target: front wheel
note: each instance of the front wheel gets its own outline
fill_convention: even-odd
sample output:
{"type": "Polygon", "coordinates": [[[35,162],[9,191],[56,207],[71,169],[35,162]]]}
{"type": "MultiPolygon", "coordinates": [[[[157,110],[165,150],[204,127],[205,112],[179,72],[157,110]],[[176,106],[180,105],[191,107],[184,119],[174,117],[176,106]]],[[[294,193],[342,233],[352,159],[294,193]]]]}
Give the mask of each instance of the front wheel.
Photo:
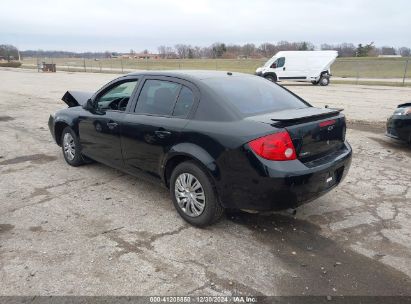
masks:
{"type": "Polygon", "coordinates": [[[319,84],[322,86],[326,86],[330,83],[330,79],[329,76],[324,75],[324,76],[321,77],[319,81],[319,84]]]}
{"type": "Polygon", "coordinates": [[[203,169],[193,162],[190,161],[179,164],[172,173],[170,183],[170,192],[173,203],[180,216],[186,221],[194,226],[201,227],[207,226],[219,220],[222,215],[224,210],[218,201],[216,193],[209,177],[203,169]]]}
{"type": "Polygon", "coordinates": [[[78,166],[83,164],[84,162],[83,158],[80,151],[80,144],[77,136],[73,130],[69,127],[66,127],[63,131],[61,137],[61,139],[63,155],[67,163],[72,166],[78,166]]]}
{"type": "Polygon", "coordinates": [[[268,75],[264,76],[264,78],[272,82],[276,82],[277,80],[275,76],[271,75],[268,75]]]}

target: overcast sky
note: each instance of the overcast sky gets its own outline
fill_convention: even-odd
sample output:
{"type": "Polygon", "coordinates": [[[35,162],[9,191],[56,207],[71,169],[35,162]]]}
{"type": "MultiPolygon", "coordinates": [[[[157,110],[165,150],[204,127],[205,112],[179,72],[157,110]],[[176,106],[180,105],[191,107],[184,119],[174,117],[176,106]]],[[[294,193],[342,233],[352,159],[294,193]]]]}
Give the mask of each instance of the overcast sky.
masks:
{"type": "Polygon", "coordinates": [[[310,41],[317,45],[324,43],[352,42],[356,44],[374,41],[376,45],[405,46],[411,47],[411,0],[249,0],[118,0],[114,1],[102,0],[41,0],[33,1],[20,0],[7,2],[0,11],[0,44],[5,43],[13,44],[23,50],[28,49],[83,51],[128,51],[132,49],[140,51],[146,48],[154,52],[161,44],[173,46],[178,43],[206,46],[216,41],[241,44],[249,42],[257,44],[264,42],[277,42],[281,40],[296,41],[310,41]]]}

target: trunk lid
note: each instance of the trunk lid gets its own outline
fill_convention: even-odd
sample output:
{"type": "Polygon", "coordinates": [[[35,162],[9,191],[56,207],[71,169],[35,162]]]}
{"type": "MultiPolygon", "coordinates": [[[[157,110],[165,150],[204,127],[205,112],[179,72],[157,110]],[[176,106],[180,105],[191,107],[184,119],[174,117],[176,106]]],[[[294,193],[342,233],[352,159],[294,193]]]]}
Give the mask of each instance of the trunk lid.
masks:
{"type": "Polygon", "coordinates": [[[63,95],[62,99],[69,107],[82,106],[86,103],[88,99],[90,99],[93,95],[94,94],[90,92],[72,91],[68,91],[63,95]]]}
{"type": "Polygon", "coordinates": [[[304,162],[308,162],[320,158],[341,148],[344,144],[346,128],[345,116],[341,113],[342,109],[335,109],[308,107],[306,108],[294,109],[286,110],[254,116],[246,118],[269,124],[274,127],[286,129],[290,135],[296,151],[298,159],[304,162]]]}

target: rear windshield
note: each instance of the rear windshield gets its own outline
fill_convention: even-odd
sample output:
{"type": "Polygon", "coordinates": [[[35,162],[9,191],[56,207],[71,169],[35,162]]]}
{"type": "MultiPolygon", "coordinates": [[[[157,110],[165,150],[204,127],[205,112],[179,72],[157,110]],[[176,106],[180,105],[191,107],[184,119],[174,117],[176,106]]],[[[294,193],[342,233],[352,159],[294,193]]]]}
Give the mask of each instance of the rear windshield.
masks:
{"type": "Polygon", "coordinates": [[[226,77],[222,78],[211,78],[203,80],[219,97],[232,105],[240,111],[244,116],[248,116],[284,110],[308,107],[309,105],[305,103],[281,87],[261,77],[226,77]]]}

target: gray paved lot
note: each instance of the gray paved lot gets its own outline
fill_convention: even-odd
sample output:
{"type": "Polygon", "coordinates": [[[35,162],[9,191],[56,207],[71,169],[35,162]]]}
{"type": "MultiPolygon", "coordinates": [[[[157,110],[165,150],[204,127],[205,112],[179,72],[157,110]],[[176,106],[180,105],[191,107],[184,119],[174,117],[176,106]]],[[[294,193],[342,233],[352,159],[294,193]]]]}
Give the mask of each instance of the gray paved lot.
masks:
{"type": "Polygon", "coordinates": [[[64,106],[60,99],[66,89],[94,90],[115,76],[111,75],[79,73],[40,74],[32,71],[12,71],[2,69],[0,73],[0,295],[208,295],[212,294],[295,295],[386,295],[411,294],[411,148],[389,141],[375,128],[364,128],[358,120],[381,126],[397,104],[411,99],[411,89],[404,88],[333,85],[325,88],[292,85],[288,87],[314,104],[344,107],[349,121],[357,121],[347,135],[355,153],[350,174],[340,187],[323,197],[299,209],[295,217],[287,213],[255,215],[241,213],[231,214],[214,226],[206,229],[196,229],[184,223],[175,212],[165,189],[99,164],[93,164],[75,168],[66,165],[59,149],[52,141],[47,126],[48,114],[64,106]]]}

